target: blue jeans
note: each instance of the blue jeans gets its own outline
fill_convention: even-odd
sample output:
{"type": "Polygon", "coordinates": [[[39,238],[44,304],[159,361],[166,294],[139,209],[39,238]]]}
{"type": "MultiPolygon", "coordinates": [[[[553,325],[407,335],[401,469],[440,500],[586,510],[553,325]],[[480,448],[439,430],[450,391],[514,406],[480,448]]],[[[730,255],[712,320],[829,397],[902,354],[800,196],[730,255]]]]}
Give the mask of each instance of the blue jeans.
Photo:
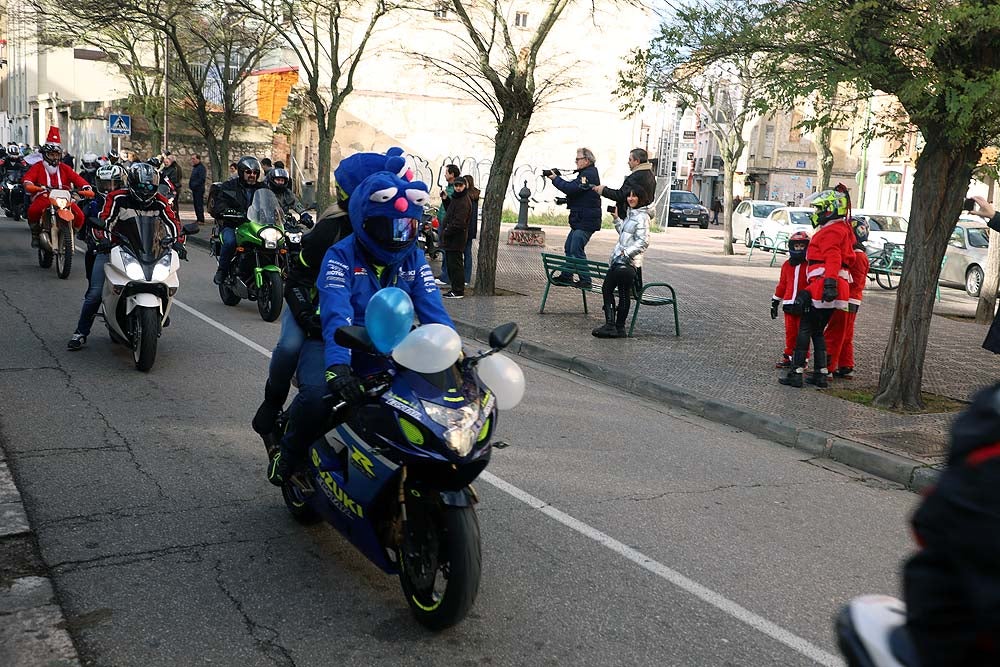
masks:
{"type": "Polygon", "coordinates": [[[219,268],[227,271],[235,253],[236,243],[236,238],[235,229],[230,227],[223,227],[220,233],[220,237],[222,245],[219,257],[219,268]]]}
{"type": "MultiPolygon", "coordinates": [[[[594,232],[580,229],[571,229],[566,239],[564,246],[565,256],[586,260],[587,258],[584,249],[594,232]]],[[[591,283],[589,277],[585,280],[581,277],[581,283],[586,285],[591,283]]]]}
{"type": "Polygon", "coordinates": [[[282,312],[281,329],[279,338],[273,350],[269,367],[269,382],[275,397],[280,397],[282,405],[289,393],[292,376],[296,372],[305,338],[304,334],[291,312],[291,308],[285,307],[282,312]]]}
{"type": "Polygon", "coordinates": [[[329,403],[323,399],[328,392],[325,377],[325,344],[322,340],[306,339],[302,345],[298,361],[297,371],[299,386],[297,395],[290,405],[288,412],[288,423],[285,434],[281,441],[281,449],[284,455],[290,456],[293,461],[298,460],[304,453],[311,442],[322,435],[329,409],[329,403]]]}
{"type": "MultiPolygon", "coordinates": [[[[465,285],[471,284],[472,266],[472,249],[475,238],[468,239],[464,251],[464,259],[465,285]]],[[[443,261],[442,266],[441,274],[439,279],[446,283],[451,283],[448,274],[447,263],[443,261]]]]}
{"type": "Polygon", "coordinates": [[[84,299],[76,332],[86,336],[90,334],[94,319],[100,307],[105,274],[104,268],[109,259],[109,252],[98,252],[94,258],[94,263],[89,278],[89,284],[84,299]]]}

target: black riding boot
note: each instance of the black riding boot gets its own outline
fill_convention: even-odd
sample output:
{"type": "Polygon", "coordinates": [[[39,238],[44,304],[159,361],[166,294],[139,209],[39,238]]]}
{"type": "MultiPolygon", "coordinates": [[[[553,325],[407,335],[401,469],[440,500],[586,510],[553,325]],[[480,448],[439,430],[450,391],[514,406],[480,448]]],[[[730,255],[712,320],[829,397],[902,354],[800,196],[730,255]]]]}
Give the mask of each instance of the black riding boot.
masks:
{"type": "Polygon", "coordinates": [[[788,371],[786,376],[779,378],[779,383],[783,385],[799,388],[803,387],[803,378],[805,370],[805,353],[796,350],[793,355],[791,366],[788,371]]]}
{"type": "Polygon", "coordinates": [[[814,372],[811,377],[805,379],[806,382],[819,388],[829,388],[828,378],[827,357],[825,350],[815,350],[814,372]]]}
{"type": "Polygon", "coordinates": [[[627,337],[626,324],[629,312],[629,309],[624,307],[621,303],[616,307],[615,328],[616,332],[614,337],[621,338],[627,337]]]}
{"type": "Polygon", "coordinates": [[[599,338],[612,338],[617,337],[617,329],[615,323],[615,310],[613,305],[605,305],[603,308],[606,320],[603,326],[593,329],[592,335],[599,338]]]}
{"type": "Polygon", "coordinates": [[[287,396],[279,396],[272,388],[270,381],[266,382],[264,396],[264,400],[259,407],[252,421],[252,427],[254,431],[263,436],[272,432],[274,428],[275,421],[283,406],[284,400],[287,396]]]}

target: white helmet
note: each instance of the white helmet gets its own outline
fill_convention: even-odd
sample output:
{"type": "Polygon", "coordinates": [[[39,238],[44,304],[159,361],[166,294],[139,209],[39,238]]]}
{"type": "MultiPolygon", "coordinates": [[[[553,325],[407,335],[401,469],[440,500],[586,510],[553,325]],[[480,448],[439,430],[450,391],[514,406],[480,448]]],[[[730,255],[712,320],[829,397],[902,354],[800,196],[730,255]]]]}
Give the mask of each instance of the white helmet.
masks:
{"type": "Polygon", "coordinates": [[[105,193],[120,189],[125,186],[125,170],[119,165],[109,165],[98,168],[96,175],[98,190],[105,193]]]}
{"type": "Polygon", "coordinates": [[[85,152],[81,159],[82,167],[89,171],[95,171],[98,167],[98,156],[92,152],[85,152]]]}
{"type": "Polygon", "coordinates": [[[15,142],[9,142],[6,147],[6,152],[8,156],[13,157],[20,157],[20,147],[15,142]]]}

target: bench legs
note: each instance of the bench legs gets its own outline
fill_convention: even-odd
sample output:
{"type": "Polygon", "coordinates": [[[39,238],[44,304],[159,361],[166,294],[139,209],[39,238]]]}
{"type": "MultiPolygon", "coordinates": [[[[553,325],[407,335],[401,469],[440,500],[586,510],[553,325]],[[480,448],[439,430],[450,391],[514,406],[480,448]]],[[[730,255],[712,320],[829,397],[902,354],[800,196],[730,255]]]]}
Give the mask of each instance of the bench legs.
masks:
{"type": "Polygon", "coordinates": [[[669,285],[665,283],[646,283],[636,297],[635,304],[628,333],[628,337],[633,337],[634,328],[637,320],[639,310],[642,304],[642,297],[646,289],[650,287],[664,287],[670,290],[671,294],[671,300],[670,304],[673,309],[673,314],[675,322],[675,336],[680,337],[679,317],[676,299],[676,294],[673,288],[669,285]]]}

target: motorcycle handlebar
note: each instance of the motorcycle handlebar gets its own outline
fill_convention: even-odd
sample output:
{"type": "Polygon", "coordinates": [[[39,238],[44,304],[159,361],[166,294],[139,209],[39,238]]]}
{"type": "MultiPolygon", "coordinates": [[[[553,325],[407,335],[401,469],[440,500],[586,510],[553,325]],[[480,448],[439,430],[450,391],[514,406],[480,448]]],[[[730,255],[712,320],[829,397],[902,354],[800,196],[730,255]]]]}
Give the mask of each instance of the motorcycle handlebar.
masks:
{"type": "MultiPolygon", "coordinates": [[[[376,383],[370,386],[362,383],[365,389],[365,396],[368,398],[375,398],[379,396],[390,388],[389,383],[379,378],[376,383]]],[[[337,412],[349,406],[348,401],[340,401],[331,406],[332,411],[337,412]]],[[[323,398],[325,402],[330,402],[334,400],[333,394],[326,394],[323,398]]]]}

